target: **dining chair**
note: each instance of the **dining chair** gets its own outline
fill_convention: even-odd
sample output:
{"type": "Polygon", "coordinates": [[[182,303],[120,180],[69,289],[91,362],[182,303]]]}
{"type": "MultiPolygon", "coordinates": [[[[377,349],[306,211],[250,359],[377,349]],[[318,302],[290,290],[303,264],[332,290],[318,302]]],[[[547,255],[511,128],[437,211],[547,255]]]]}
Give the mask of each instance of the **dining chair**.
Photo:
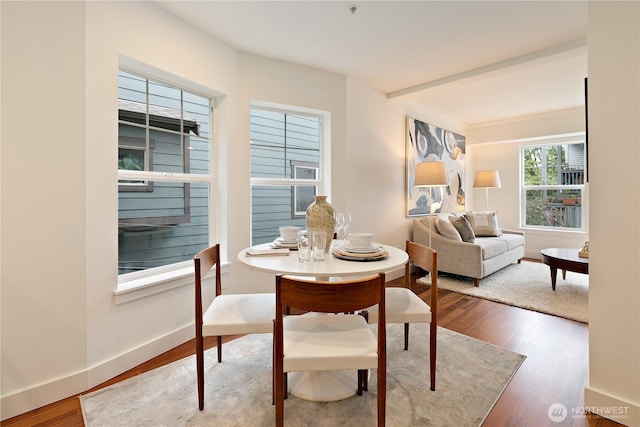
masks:
{"type": "MultiPolygon", "coordinates": [[[[406,241],[406,249],[409,259],[405,266],[404,287],[386,287],[386,323],[397,323],[404,324],[404,351],[409,349],[409,323],[430,323],[430,389],[435,392],[436,375],[437,317],[437,251],[414,242],[406,241]],[[414,293],[410,288],[411,282],[411,261],[417,267],[430,273],[431,285],[430,304],[428,304],[414,293]]],[[[366,311],[366,316],[368,323],[374,323],[378,320],[377,307],[369,307],[366,311]]]]}
{"type": "Polygon", "coordinates": [[[385,312],[385,275],[382,273],[372,277],[341,281],[308,281],[298,278],[276,275],[276,312],[275,316],[273,366],[276,413],[276,426],[282,427],[284,423],[284,400],[288,392],[287,372],[349,370],[356,370],[357,394],[361,396],[369,369],[377,369],[377,418],[379,427],[385,425],[386,403],[386,335],[385,312]],[[379,306],[377,337],[360,314],[341,314],[356,312],[375,304],[379,306]],[[306,313],[297,315],[285,315],[286,306],[306,313]]]}
{"type": "Polygon", "coordinates": [[[217,353],[218,363],[222,363],[222,336],[267,333],[273,333],[273,321],[275,313],[275,293],[222,294],[220,263],[220,245],[216,244],[194,255],[195,283],[195,331],[199,409],[204,410],[204,336],[213,336],[217,337],[217,353]],[[203,315],[202,282],[206,275],[215,267],[215,296],[203,315]]]}

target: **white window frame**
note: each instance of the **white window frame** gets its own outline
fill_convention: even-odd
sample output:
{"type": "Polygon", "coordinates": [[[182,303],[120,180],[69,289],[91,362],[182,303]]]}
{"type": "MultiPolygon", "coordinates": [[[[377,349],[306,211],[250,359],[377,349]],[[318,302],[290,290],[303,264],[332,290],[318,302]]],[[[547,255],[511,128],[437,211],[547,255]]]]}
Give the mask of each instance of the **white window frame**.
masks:
{"type": "Polygon", "coordinates": [[[586,232],[586,202],[587,196],[586,178],[588,173],[587,156],[586,151],[587,147],[584,133],[579,133],[571,137],[546,140],[540,140],[532,141],[519,147],[519,170],[520,202],[520,226],[522,229],[551,231],[558,232],[586,232]],[[525,186],[524,179],[524,154],[525,150],[536,147],[566,145],[580,143],[585,146],[584,172],[585,179],[583,184],[565,185],[533,185],[525,186]],[[582,200],[580,213],[581,217],[580,227],[558,227],[530,225],[526,224],[527,207],[526,190],[546,190],[580,190],[582,195],[582,200]]]}
{"type": "MultiPolygon", "coordinates": [[[[293,187],[296,185],[315,185],[317,189],[317,194],[331,197],[331,136],[331,112],[295,106],[265,102],[255,101],[251,103],[251,108],[270,110],[288,114],[303,115],[307,115],[320,118],[320,162],[316,179],[273,178],[253,177],[250,176],[250,186],[278,186],[293,187]]],[[[252,230],[252,223],[250,223],[250,230],[252,230]]]]}
{"type": "MultiPolygon", "coordinates": [[[[180,286],[192,285],[194,271],[193,266],[193,261],[188,260],[135,272],[127,273],[118,275],[117,286],[113,293],[116,304],[124,303],[155,294],[180,286]]],[[[209,184],[209,244],[215,240],[216,213],[215,204],[215,153],[216,155],[213,132],[210,136],[210,143],[212,147],[210,151],[210,175],[196,174],[173,173],[154,171],[117,170],[117,179],[143,180],[148,182],[159,181],[166,181],[192,183],[204,183],[209,184]]],[[[209,113],[212,130],[215,129],[214,109],[221,94],[185,79],[155,68],[125,56],[120,56],[120,64],[119,69],[139,75],[155,81],[161,82],[210,99],[210,108],[209,113]]],[[[224,262],[220,269],[222,274],[227,274],[230,270],[230,262],[224,262]]]]}

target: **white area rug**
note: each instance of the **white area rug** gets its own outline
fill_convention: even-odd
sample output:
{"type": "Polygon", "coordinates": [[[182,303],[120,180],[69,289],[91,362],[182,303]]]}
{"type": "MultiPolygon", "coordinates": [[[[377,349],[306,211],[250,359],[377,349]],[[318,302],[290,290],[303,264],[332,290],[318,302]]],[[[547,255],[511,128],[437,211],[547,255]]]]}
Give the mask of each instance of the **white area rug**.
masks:
{"type": "MultiPolygon", "coordinates": [[[[571,272],[566,272],[566,280],[562,280],[562,272],[558,271],[555,291],[551,289],[550,267],[542,263],[523,261],[519,264],[513,264],[490,275],[480,280],[480,287],[475,287],[471,279],[442,273],[438,277],[438,288],[443,289],[524,308],[561,317],[588,323],[588,287],[589,279],[588,275],[571,272]]],[[[418,279],[424,283],[430,284],[430,280],[418,279]]]]}
{"type": "MultiPolygon", "coordinates": [[[[194,355],[173,363],[89,394],[80,397],[86,427],[143,426],[227,426],[250,427],[275,425],[275,411],[272,405],[271,357],[272,339],[270,334],[244,336],[223,346],[223,364],[217,364],[215,348],[205,353],[205,410],[198,411],[194,355]]],[[[524,356],[442,328],[438,331],[438,355],[436,392],[429,391],[428,325],[412,325],[409,351],[402,351],[402,325],[388,325],[387,426],[478,426],[482,423],[523,361],[524,356]]],[[[337,402],[324,403],[307,401],[291,396],[285,402],[285,426],[375,426],[377,385],[373,371],[368,392],[337,402]]]]}

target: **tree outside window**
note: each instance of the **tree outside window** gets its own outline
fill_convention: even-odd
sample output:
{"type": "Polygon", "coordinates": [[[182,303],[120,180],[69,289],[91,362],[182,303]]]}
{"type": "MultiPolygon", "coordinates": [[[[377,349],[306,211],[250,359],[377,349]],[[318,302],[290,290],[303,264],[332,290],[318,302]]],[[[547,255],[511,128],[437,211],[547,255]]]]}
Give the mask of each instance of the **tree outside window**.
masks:
{"type": "Polygon", "coordinates": [[[523,206],[523,218],[524,226],[545,228],[578,229],[583,229],[584,219],[584,213],[582,206],[585,172],[585,156],[584,143],[580,141],[571,143],[543,145],[523,147],[521,151],[523,206]]]}

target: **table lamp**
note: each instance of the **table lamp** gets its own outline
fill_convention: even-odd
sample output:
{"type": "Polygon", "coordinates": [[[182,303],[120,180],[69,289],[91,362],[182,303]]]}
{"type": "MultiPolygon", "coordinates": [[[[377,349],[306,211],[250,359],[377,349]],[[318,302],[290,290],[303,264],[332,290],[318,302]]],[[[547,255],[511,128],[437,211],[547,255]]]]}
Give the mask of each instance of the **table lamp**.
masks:
{"type": "MultiPolygon", "coordinates": [[[[444,187],[448,186],[448,181],[444,163],[439,161],[434,161],[428,162],[419,163],[415,169],[414,186],[417,187],[429,187],[429,211],[431,214],[431,206],[432,202],[431,197],[431,187],[444,187]]],[[[434,224],[430,224],[429,231],[429,247],[431,247],[431,227],[434,224]]]]}
{"type": "Polygon", "coordinates": [[[486,207],[489,211],[489,205],[488,188],[501,188],[501,183],[499,173],[497,170],[479,170],[481,171],[476,171],[474,179],[473,188],[484,188],[486,193],[486,207]]]}

